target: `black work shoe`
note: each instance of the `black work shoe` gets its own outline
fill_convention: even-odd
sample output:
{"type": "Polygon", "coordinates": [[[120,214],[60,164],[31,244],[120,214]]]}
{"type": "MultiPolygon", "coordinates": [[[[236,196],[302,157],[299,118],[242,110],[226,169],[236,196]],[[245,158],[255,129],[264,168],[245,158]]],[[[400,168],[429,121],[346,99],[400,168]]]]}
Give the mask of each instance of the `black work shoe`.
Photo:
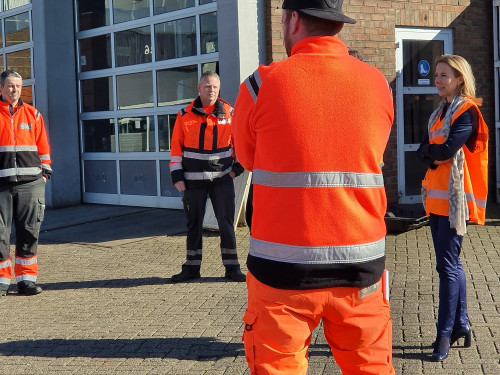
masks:
{"type": "Polygon", "coordinates": [[[20,282],[22,283],[18,283],[18,292],[19,294],[23,294],[27,296],[36,295],[42,293],[42,288],[38,286],[33,283],[26,283],[20,282]]]}
{"type": "Polygon", "coordinates": [[[171,281],[175,283],[187,281],[195,279],[202,277],[201,276],[199,271],[193,271],[184,269],[178,274],[176,274],[171,277],[171,281]]]}
{"type": "Polygon", "coordinates": [[[225,278],[230,279],[236,282],[242,282],[246,281],[246,275],[242,273],[240,269],[236,268],[237,269],[232,269],[226,270],[225,274],[225,278]]]}

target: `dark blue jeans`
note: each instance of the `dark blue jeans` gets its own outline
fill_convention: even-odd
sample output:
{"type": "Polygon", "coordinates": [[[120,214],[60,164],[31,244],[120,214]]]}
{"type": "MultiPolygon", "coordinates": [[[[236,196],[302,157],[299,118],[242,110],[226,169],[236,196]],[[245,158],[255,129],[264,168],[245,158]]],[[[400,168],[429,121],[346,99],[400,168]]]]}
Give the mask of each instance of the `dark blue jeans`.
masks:
{"type": "Polygon", "coordinates": [[[465,273],[460,258],[461,249],[463,236],[458,235],[455,229],[450,228],[449,217],[431,214],[429,220],[435,250],[436,260],[436,269],[439,275],[439,302],[437,328],[437,336],[444,336],[449,337],[454,327],[467,326],[468,320],[466,294],[466,284],[465,273]]]}

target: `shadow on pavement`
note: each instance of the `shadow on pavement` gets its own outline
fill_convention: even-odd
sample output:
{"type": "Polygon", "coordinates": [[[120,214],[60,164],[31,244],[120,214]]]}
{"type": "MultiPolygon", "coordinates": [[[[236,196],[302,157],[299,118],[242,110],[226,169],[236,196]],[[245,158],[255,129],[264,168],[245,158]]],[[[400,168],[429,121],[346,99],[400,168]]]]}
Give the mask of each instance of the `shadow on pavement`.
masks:
{"type": "Polygon", "coordinates": [[[173,358],[181,360],[207,360],[211,361],[222,358],[244,355],[243,343],[232,343],[222,342],[212,337],[186,337],[182,338],[157,338],[135,339],[91,339],[87,340],[81,339],[48,339],[12,341],[0,344],[0,356],[26,356],[59,358],[70,357],[111,358],[173,358]]]}

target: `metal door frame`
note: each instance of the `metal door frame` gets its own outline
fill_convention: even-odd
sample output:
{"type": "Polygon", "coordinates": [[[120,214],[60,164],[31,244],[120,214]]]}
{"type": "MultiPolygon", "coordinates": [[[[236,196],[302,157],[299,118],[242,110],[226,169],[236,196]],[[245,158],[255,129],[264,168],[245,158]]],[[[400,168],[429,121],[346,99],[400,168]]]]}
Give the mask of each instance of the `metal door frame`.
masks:
{"type": "Polygon", "coordinates": [[[403,86],[403,50],[402,45],[404,40],[442,40],[444,43],[444,53],[449,54],[453,53],[452,29],[435,29],[413,28],[395,28],[396,50],[396,114],[397,136],[397,157],[398,179],[398,192],[400,204],[406,204],[419,203],[421,199],[419,195],[406,195],[405,176],[405,152],[417,150],[419,144],[404,144],[404,105],[403,94],[437,94],[436,87],[403,86]]]}

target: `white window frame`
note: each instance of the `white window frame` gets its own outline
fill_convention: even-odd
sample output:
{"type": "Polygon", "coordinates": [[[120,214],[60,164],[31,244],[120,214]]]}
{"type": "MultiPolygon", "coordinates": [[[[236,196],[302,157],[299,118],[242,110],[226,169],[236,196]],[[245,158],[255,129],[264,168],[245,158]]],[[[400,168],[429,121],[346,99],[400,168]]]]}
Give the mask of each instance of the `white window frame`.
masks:
{"type": "Polygon", "coordinates": [[[398,192],[400,204],[413,204],[420,203],[421,199],[420,195],[406,195],[405,176],[405,152],[417,150],[419,144],[404,144],[404,105],[403,94],[437,94],[437,89],[434,87],[403,86],[403,77],[402,73],[403,67],[403,51],[402,46],[403,40],[443,40],[444,44],[444,53],[449,54],[453,53],[453,47],[452,30],[448,29],[401,28],[396,28],[395,32],[396,36],[396,104],[397,148],[398,192]]]}

